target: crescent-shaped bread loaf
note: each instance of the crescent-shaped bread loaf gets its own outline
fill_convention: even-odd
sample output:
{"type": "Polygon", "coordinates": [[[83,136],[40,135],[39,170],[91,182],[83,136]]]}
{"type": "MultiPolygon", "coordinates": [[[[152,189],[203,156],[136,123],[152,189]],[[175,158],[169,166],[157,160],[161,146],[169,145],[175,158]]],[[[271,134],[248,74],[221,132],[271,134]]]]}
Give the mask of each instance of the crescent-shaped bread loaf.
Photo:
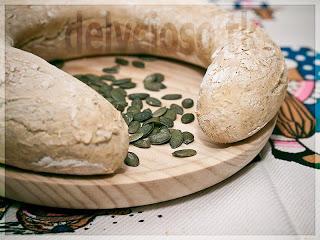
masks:
{"type": "Polygon", "coordinates": [[[204,67],[207,71],[201,84],[197,107],[197,116],[200,127],[213,142],[224,143],[236,142],[252,135],[267,124],[276,114],[285,96],[287,84],[287,76],[285,62],[280,50],[260,27],[243,18],[241,13],[230,12],[213,5],[185,6],[155,6],[151,5],[139,6],[130,5],[126,6],[107,5],[99,6],[10,6],[6,7],[6,86],[7,90],[6,103],[6,164],[31,170],[71,174],[95,174],[112,173],[120,166],[127,153],[128,147],[127,127],[120,114],[102,97],[73,77],[50,65],[44,60],[67,59],[86,56],[112,54],[149,54],[177,59],[204,67]],[[91,26],[100,26],[104,35],[104,46],[100,48],[92,48],[84,41],[80,42],[81,51],[67,45],[66,36],[76,42],[80,18],[82,29],[87,29],[91,26]],[[74,28],[68,33],[69,26],[74,28]]]}

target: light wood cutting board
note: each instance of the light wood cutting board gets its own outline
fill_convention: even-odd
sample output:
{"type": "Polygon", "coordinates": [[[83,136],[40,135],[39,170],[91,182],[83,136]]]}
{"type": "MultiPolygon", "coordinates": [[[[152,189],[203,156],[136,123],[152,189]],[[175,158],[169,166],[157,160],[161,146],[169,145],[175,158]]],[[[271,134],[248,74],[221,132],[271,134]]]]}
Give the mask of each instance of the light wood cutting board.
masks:
{"type": "MultiPolygon", "coordinates": [[[[191,194],[214,185],[231,176],[245,166],[256,156],[266,143],[273,130],[276,120],[274,119],[255,135],[243,141],[234,144],[222,145],[212,144],[202,132],[196,120],[190,124],[182,124],[179,115],[175,123],[175,128],[192,132],[195,136],[195,141],[188,145],[184,145],[178,149],[193,148],[199,153],[195,156],[188,158],[176,158],[171,155],[173,151],[168,144],[144,149],[130,146],[130,150],[136,153],[140,159],[140,164],[137,168],[125,166],[117,174],[104,176],[71,176],[36,173],[15,168],[0,166],[0,184],[5,187],[5,191],[1,191],[1,195],[13,199],[24,202],[54,207],[85,209],[112,208],[130,207],[161,202],[191,194]]],[[[120,73],[116,74],[116,78],[132,77],[137,84],[136,88],[128,90],[128,93],[139,92],[148,92],[151,96],[159,98],[168,93],[180,93],[185,97],[193,98],[196,103],[200,83],[204,74],[204,70],[194,66],[166,60],[159,60],[147,62],[144,70],[130,66],[121,66],[120,73]],[[155,72],[165,73],[165,83],[167,88],[158,92],[151,92],[144,89],[142,82],[145,76],[155,72]]],[[[89,73],[101,75],[103,67],[109,67],[114,65],[114,57],[97,57],[68,61],[62,69],[72,74],[89,73]]],[[[174,101],[162,100],[163,105],[169,107],[171,103],[181,104],[181,100],[174,101]]],[[[195,107],[184,111],[195,113],[195,107]]],[[[144,107],[150,107],[153,111],[155,108],[148,106],[144,101],[144,107]]],[[[134,57],[126,57],[131,60],[138,60],[134,57]]]]}

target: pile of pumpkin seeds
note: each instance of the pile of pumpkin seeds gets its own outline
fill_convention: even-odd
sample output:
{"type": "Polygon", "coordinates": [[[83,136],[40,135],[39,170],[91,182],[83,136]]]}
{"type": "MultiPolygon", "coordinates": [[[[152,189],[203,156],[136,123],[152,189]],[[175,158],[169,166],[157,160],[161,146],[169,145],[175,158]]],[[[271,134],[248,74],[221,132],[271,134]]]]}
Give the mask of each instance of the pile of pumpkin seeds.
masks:
{"type": "MultiPolygon", "coordinates": [[[[172,149],[176,149],[185,144],[191,144],[194,140],[194,135],[187,131],[182,131],[174,128],[174,123],[177,119],[177,115],[181,115],[181,123],[186,124],[193,122],[195,118],[192,113],[184,113],[185,109],[193,107],[194,103],[192,99],[188,98],[182,100],[182,106],[172,103],[169,107],[165,107],[160,99],[153,97],[148,93],[137,93],[127,94],[126,90],[131,89],[136,87],[136,83],[132,82],[132,78],[127,78],[117,79],[113,74],[119,73],[120,68],[130,64],[127,59],[120,57],[116,57],[114,66],[103,68],[102,70],[105,74],[99,76],[92,74],[79,74],[74,76],[84,83],[91,87],[99,93],[114,106],[117,110],[121,112],[124,119],[128,126],[129,138],[129,143],[139,148],[149,148],[153,145],[169,144],[172,149]],[[148,106],[157,107],[153,113],[148,106]]],[[[166,88],[164,84],[165,76],[160,73],[155,73],[145,77],[143,82],[145,90],[154,91],[159,91],[166,88]]],[[[172,152],[172,156],[181,158],[194,156],[197,152],[192,149],[183,149],[172,152]]],[[[134,152],[129,152],[124,162],[129,166],[135,167],[139,165],[139,158],[134,152]]],[[[146,64],[142,61],[154,61],[154,57],[140,56],[141,61],[136,60],[131,62],[132,66],[139,68],[144,68],[146,64]]],[[[183,99],[181,94],[166,94],[161,99],[167,101],[183,99]]]]}

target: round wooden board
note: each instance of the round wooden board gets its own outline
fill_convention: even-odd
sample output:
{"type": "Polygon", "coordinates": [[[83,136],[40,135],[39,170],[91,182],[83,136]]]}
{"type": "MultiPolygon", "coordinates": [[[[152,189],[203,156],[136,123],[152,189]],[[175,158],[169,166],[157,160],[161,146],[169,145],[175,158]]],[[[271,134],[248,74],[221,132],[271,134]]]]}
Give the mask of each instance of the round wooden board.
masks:
{"type": "MultiPolygon", "coordinates": [[[[188,158],[176,158],[171,155],[173,151],[168,144],[159,146],[153,146],[148,149],[141,149],[130,145],[130,150],[136,153],[140,159],[140,165],[136,168],[125,166],[117,174],[104,176],[72,176],[36,173],[15,168],[0,166],[0,181],[5,187],[5,193],[0,193],[7,197],[16,200],[29,203],[54,207],[85,209],[114,208],[130,207],[155,203],[177,198],[196,192],[211,186],[227,178],[248,164],[259,152],[268,140],[274,127],[276,120],[274,119],[255,135],[243,141],[234,144],[218,145],[210,143],[199,127],[196,121],[190,124],[182,124],[179,114],[174,127],[186,131],[191,131],[195,136],[195,141],[188,145],[184,145],[178,149],[193,148],[199,153],[195,156],[188,158]]],[[[180,93],[185,97],[191,97],[196,101],[200,83],[204,74],[204,70],[190,65],[164,60],[158,60],[146,63],[145,69],[134,68],[133,66],[125,66],[121,67],[119,74],[115,74],[117,78],[132,77],[137,84],[136,88],[128,90],[128,93],[137,92],[148,92],[153,96],[159,98],[168,93],[180,93]],[[165,73],[166,78],[164,82],[168,87],[158,92],[151,92],[144,90],[142,82],[145,76],[155,72],[165,73]]],[[[72,74],[85,73],[103,74],[101,68],[114,65],[114,57],[97,57],[68,61],[62,69],[72,74]]],[[[173,101],[163,100],[163,105],[168,106],[172,103],[181,104],[181,100],[173,101]]],[[[194,113],[195,107],[184,111],[194,113]]],[[[137,59],[133,57],[125,57],[130,60],[137,59]]],[[[145,101],[143,107],[147,107],[145,101]]]]}

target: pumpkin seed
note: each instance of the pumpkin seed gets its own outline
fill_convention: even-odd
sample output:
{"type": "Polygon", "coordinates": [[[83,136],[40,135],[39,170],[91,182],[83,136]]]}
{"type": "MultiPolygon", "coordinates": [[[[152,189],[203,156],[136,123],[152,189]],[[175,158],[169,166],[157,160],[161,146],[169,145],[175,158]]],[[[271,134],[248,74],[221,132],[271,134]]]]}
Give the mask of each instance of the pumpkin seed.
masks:
{"type": "Polygon", "coordinates": [[[141,122],[143,122],[151,118],[152,117],[152,113],[148,112],[150,111],[145,110],[144,111],[134,114],[134,120],[141,122]]]}
{"type": "Polygon", "coordinates": [[[191,113],[187,113],[183,115],[182,114],[181,121],[183,124],[187,124],[193,122],[195,118],[193,114],[191,113]]]}
{"type": "Polygon", "coordinates": [[[176,119],[176,115],[177,115],[175,111],[171,109],[168,109],[164,115],[163,116],[172,120],[173,121],[177,120],[176,119]]]}
{"type": "Polygon", "coordinates": [[[137,68],[145,68],[145,63],[141,61],[132,61],[132,65],[137,68]]]}
{"type": "Polygon", "coordinates": [[[155,123],[159,124],[160,122],[160,121],[159,117],[153,117],[149,119],[144,122],[143,125],[151,123],[155,123]]]}
{"type": "Polygon", "coordinates": [[[170,128],[174,126],[174,122],[170,119],[166,117],[162,116],[161,116],[159,120],[161,124],[167,127],[168,128],[170,128]]]}
{"type": "Polygon", "coordinates": [[[125,108],[128,104],[127,102],[123,101],[116,101],[112,103],[115,108],[119,111],[123,112],[125,108]]]}
{"type": "Polygon", "coordinates": [[[128,152],[127,156],[124,161],[124,162],[126,165],[131,167],[135,167],[139,166],[139,160],[138,156],[134,153],[132,152],[128,152]]]}
{"type": "Polygon", "coordinates": [[[151,133],[150,132],[149,137],[152,135],[154,135],[160,132],[160,127],[159,126],[155,126],[151,133]]]}
{"type": "Polygon", "coordinates": [[[108,87],[103,86],[101,87],[100,87],[98,91],[103,97],[107,98],[111,97],[111,94],[112,88],[108,86],[108,87]]]}
{"type": "Polygon", "coordinates": [[[159,91],[161,88],[161,83],[154,82],[156,83],[145,83],[144,85],[145,89],[152,91],[159,91]]]}
{"type": "Polygon", "coordinates": [[[118,91],[124,95],[125,96],[127,96],[127,94],[126,90],[125,90],[121,88],[117,88],[118,90],[116,91],[118,91]]]}
{"type": "Polygon", "coordinates": [[[102,80],[104,80],[113,81],[117,79],[112,75],[101,75],[100,78],[102,80]]]}
{"type": "Polygon", "coordinates": [[[131,105],[132,106],[134,106],[140,109],[140,111],[143,107],[143,103],[142,100],[137,98],[138,99],[133,99],[131,105]]]}
{"type": "Polygon", "coordinates": [[[75,77],[84,83],[91,86],[92,87],[91,85],[98,86],[102,86],[104,84],[97,75],[91,74],[78,74],[73,76],[75,77]]]}
{"type": "Polygon", "coordinates": [[[151,115],[152,113],[152,112],[150,108],[146,108],[148,109],[143,110],[149,112],[151,115]]]}
{"type": "Polygon", "coordinates": [[[172,149],[173,149],[177,148],[181,146],[183,142],[183,135],[181,131],[176,129],[172,129],[170,132],[171,134],[171,138],[169,143],[172,149]]]}
{"type": "Polygon", "coordinates": [[[143,82],[144,84],[145,89],[152,91],[158,91],[166,87],[162,82],[164,79],[164,75],[160,73],[155,73],[150,75],[149,75],[145,78],[143,82]]]}
{"type": "Polygon", "coordinates": [[[159,73],[154,73],[152,74],[147,76],[144,81],[151,82],[160,82],[164,81],[165,77],[163,74],[159,73]]]}
{"type": "Polygon", "coordinates": [[[152,97],[147,97],[146,99],[146,103],[150,105],[150,106],[154,106],[159,107],[161,106],[161,101],[159,99],[152,97]]]}
{"type": "Polygon", "coordinates": [[[184,149],[182,150],[178,150],[172,153],[173,156],[176,157],[182,158],[189,157],[196,155],[198,153],[195,150],[191,149],[184,149]]]}
{"type": "Polygon", "coordinates": [[[183,140],[184,144],[188,144],[193,142],[194,140],[194,135],[191,133],[187,131],[186,131],[182,133],[183,137],[183,140]]]}
{"type": "Polygon", "coordinates": [[[150,96],[148,93],[132,93],[134,94],[129,94],[128,97],[130,100],[137,99],[139,99],[143,100],[150,96]]]}
{"type": "Polygon", "coordinates": [[[115,59],[115,63],[119,64],[120,65],[127,66],[129,63],[129,61],[125,59],[120,57],[116,57],[115,59]]]}
{"type": "Polygon", "coordinates": [[[141,148],[150,148],[151,146],[151,144],[149,138],[144,138],[146,139],[140,139],[134,142],[133,143],[134,146],[141,148]]]}
{"type": "Polygon", "coordinates": [[[120,85],[128,83],[130,83],[132,79],[130,78],[122,78],[124,79],[114,80],[112,83],[112,85],[120,85]]]}
{"type": "Polygon", "coordinates": [[[129,83],[122,84],[119,86],[120,88],[125,89],[131,89],[136,87],[136,83],[131,82],[127,82],[129,83]]]}
{"type": "Polygon", "coordinates": [[[139,130],[139,132],[142,132],[143,134],[142,138],[143,138],[149,135],[153,129],[154,128],[154,124],[152,123],[148,124],[146,124],[142,126],[139,130]]]}
{"type": "Polygon", "coordinates": [[[141,132],[137,132],[129,136],[129,143],[131,143],[140,139],[143,135],[143,133],[141,132]]]}
{"type": "Polygon", "coordinates": [[[51,64],[55,66],[60,69],[64,66],[64,61],[59,59],[55,59],[57,60],[50,61],[50,65],[51,64]]]}
{"type": "Polygon", "coordinates": [[[115,88],[117,89],[113,89],[111,92],[111,97],[115,100],[121,102],[125,102],[125,96],[121,90],[119,89],[121,88],[115,88]]]}
{"type": "Polygon", "coordinates": [[[177,104],[174,104],[174,103],[170,105],[170,109],[174,110],[177,114],[182,115],[184,112],[183,108],[177,104]]]}
{"type": "Polygon", "coordinates": [[[129,112],[133,114],[134,115],[138,113],[140,113],[140,108],[139,108],[136,106],[129,106],[127,109],[127,113],[129,113],[129,112]]]}
{"type": "Polygon", "coordinates": [[[191,98],[187,98],[182,101],[182,106],[185,108],[190,108],[194,106],[194,102],[191,98]]]}
{"type": "Polygon", "coordinates": [[[134,134],[134,133],[138,132],[138,131],[140,128],[140,122],[136,121],[131,121],[128,127],[128,131],[130,134],[134,134]]]}
{"type": "Polygon", "coordinates": [[[110,73],[113,74],[118,73],[119,69],[119,65],[118,65],[111,67],[103,68],[102,71],[106,73],[110,73]]]}
{"type": "Polygon", "coordinates": [[[182,98],[182,95],[180,94],[167,94],[163,96],[162,99],[169,100],[177,100],[182,98]]]}
{"type": "Polygon", "coordinates": [[[150,142],[153,145],[158,145],[166,143],[170,140],[171,136],[171,135],[168,129],[166,128],[161,129],[158,133],[157,133],[153,135],[151,135],[149,136],[150,142]]]}
{"type": "Polygon", "coordinates": [[[153,113],[153,117],[159,117],[166,113],[167,109],[166,107],[162,107],[158,109],[153,113]]]}
{"type": "Polygon", "coordinates": [[[133,113],[129,112],[125,113],[126,114],[123,113],[122,115],[127,125],[128,125],[132,122],[133,118],[133,113]]]}

